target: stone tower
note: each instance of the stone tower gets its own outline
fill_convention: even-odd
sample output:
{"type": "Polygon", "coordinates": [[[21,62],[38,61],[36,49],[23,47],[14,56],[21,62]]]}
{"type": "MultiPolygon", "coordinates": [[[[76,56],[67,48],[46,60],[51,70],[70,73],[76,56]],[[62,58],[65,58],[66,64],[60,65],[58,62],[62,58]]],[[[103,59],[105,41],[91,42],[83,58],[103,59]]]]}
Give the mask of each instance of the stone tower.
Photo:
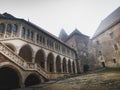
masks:
{"type": "Polygon", "coordinates": [[[59,39],[63,41],[64,42],[65,42],[68,36],[64,29],[61,29],[59,36],[59,39]]]}

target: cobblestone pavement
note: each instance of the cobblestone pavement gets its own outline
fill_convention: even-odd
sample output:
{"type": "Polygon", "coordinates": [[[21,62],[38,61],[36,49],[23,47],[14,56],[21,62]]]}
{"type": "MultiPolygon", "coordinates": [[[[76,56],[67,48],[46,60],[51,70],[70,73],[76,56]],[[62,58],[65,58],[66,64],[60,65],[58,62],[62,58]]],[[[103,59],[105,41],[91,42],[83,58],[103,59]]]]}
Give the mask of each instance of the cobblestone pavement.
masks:
{"type": "Polygon", "coordinates": [[[33,86],[26,89],[19,89],[22,90],[120,90],[120,72],[104,72],[100,73],[94,73],[90,74],[82,75],[75,77],[69,78],[64,80],[56,81],[51,81],[45,84],[33,86]]]}

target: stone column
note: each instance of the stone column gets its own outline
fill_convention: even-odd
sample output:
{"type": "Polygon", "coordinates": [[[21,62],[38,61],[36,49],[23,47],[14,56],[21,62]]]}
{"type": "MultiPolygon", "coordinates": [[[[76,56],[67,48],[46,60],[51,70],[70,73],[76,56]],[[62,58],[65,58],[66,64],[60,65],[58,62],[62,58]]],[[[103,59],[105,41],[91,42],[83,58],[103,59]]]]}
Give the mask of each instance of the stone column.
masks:
{"type": "Polygon", "coordinates": [[[73,73],[73,65],[71,61],[71,73],[73,73]]]}
{"type": "Polygon", "coordinates": [[[32,63],[35,63],[35,56],[33,56],[32,59],[32,63]]]}
{"type": "Polygon", "coordinates": [[[54,71],[56,74],[56,59],[54,57],[54,71]]]}
{"type": "Polygon", "coordinates": [[[34,38],[33,40],[36,44],[37,42],[37,32],[34,32],[33,38],[34,38]]]}
{"type": "Polygon", "coordinates": [[[7,25],[6,23],[5,26],[4,34],[3,38],[5,38],[6,35],[7,25]]]}
{"type": "Polygon", "coordinates": [[[22,25],[21,23],[18,29],[18,34],[21,39],[22,35],[22,25]]]}
{"type": "Polygon", "coordinates": [[[45,65],[44,68],[45,66],[45,71],[47,71],[47,57],[45,57],[45,65]]]}
{"type": "Polygon", "coordinates": [[[67,73],[69,73],[68,65],[68,61],[67,60],[66,65],[67,73]]]}
{"type": "Polygon", "coordinates": [[[77,73],[77,67],[76,60],[74,61],[75,67],[74,66],[75,69],[75,73],[77,73]]]}
{"type": "Polygon", "coordinates": [[[63,73],[63,63],[61,59],[61,73],[63,73]]]}

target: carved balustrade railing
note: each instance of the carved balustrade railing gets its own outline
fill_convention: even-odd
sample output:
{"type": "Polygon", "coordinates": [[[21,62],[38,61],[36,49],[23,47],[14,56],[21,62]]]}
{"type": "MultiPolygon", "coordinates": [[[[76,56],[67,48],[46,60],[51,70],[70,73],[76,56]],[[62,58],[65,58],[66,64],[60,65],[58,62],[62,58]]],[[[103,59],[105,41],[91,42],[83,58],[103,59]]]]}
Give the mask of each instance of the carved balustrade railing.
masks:
{"type": "Polygon", "coordinates": [[[10,49],[5,45],[3,45],[5,44],[0,42],[0,53],[1,53],[7,57],[8,59],[9,57],[9,61],[10,60],[20,67],[21,68],[25,70],[35,70],[36,71],[46,78],[48,78],[48,75],[46,71],[41,68],[42,67],[37,64],[38,63],[33,63],[27,62],[22,58],[10,49]]]}

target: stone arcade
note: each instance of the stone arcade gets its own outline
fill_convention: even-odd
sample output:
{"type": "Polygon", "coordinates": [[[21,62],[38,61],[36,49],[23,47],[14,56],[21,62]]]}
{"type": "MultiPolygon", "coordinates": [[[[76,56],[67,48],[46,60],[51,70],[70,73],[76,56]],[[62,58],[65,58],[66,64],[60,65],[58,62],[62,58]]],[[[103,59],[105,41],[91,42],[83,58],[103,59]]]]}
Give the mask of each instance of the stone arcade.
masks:
{"type": "Polygon", "coordinates": [[[25,87],[43,82],[50,79],[54,79],[58,77],[62,77],[65,75],[77,74],[76,58],[76,54],[75,50],[66,44],[64,43],[56,37],[43,29],[26,20],[17,18],[7,13],[5,13],[0,15],[0,88],[14,88],[25,87]]]}

